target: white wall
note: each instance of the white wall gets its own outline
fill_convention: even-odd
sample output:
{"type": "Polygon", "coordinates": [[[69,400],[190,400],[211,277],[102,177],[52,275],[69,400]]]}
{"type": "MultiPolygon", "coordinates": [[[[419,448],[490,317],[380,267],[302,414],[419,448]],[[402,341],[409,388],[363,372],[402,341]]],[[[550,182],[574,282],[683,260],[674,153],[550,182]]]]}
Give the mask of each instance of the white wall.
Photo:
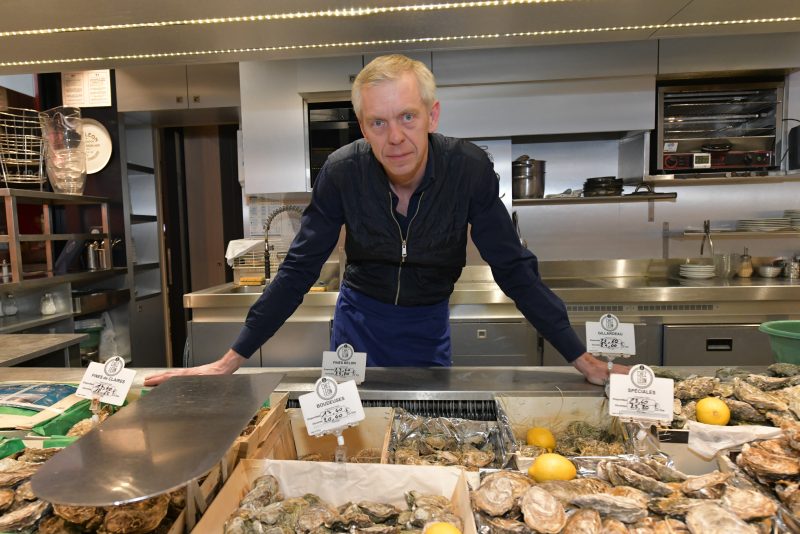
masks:
{"type": "Polygon", "coordinates": [[[23,74],[21,75],[4,75],[0,76],[0,87],[4,87],[30,96],[35,96],[35,83],[33,74],[23,74]]]}

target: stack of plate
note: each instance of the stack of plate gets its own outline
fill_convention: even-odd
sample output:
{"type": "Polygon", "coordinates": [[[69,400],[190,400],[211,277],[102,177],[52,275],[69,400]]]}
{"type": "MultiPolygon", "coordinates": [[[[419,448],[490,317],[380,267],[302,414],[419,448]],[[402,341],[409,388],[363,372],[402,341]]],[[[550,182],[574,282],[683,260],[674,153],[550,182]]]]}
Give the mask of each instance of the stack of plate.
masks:
{"type": "Polygon", "coordinates": [[[679,267],[679,273],[681,277],[693,279],[704,279],[713,278],[715,275],[715,269],[713,265],[695,264],[681,264],[679,267]]]}
{"type": "Polygon", "coordinates": [[[623,180],[610,176],[605,177],[589,178],[584,182],[583,191],[584,196],[588,197],[597,196],[621,196],[623,189],[623,180]]]}
{"type": "Polygon", "coordinates": [[[737,221],[736,231],[749,231],[758,232],[787,230],[791,230],[791,218],[784,217],[782,218],[771,218],[749,219],[744,219],[737,221]]]}
{"type": "Polygon", "coordinates": [[[800,210],[790,209],[784,210],[784,217],[790,219],[790,224],[795,230],[800,230],[800,210]]]}

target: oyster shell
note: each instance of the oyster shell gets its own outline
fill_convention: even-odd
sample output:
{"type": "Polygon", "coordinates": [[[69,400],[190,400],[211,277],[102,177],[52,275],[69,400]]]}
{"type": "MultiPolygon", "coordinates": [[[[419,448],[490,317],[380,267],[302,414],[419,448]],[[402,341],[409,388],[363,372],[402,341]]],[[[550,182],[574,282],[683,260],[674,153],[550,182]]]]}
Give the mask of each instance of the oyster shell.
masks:
{"type": "Polygon", "coordinates": [[[776,363],[768,366],[767,371],[771,374],[775,376],[781,376],[785,377],[794,376],[800,374],[800,365],[793,364],[789,363],[776,363]]]}
{"type": "Polygon", "coordinates": [[[756,374],[749,374],[743,377],[746,382],[763,391],[771,391],[788,387],[793,385],[797,385],[797,380],[791,377],[773,377],[756,374]]]}
{"type": "Polygon", "coordinates": [[[394,463],[398,464],[409,465],[413,465],[417,463],[420,457],[418,449],[411,447],[400,447],[395,450],[394,455],[394,463]]]}
{"type": "Polygon", "coordinates": [[[370,516],[365,513],[360,506],[352,502],[348,502],[338,507],[337,516],[328,520],[324,525],[330,528],[335,528],[347,530],[351,527],[356,528],[362,528],[370,526],[374,524],[370,516]]]}
{"type": "Polygon", "coordinates": [[[323,456],[319,453],[313,452],[301,456],[297,459],[299,460],[304,461],[323,461],[323,456]]]}
{"type": "Polygon", "coordinates": [[[0,460],[0,488],[10,488],[33,475],[39,469],[38,465],[19,461],[9,458],[0,460]]]}
{"type": "Polygon", "coordinates": [[[575,497],[571,503],[582,508],[590,508],[598,511],[605,517],[610,517],[621,521],[625,523],[634,523],[642,519],[647,516],[647,508],[642,506],[636,500],[626,497],[617,496],[606,494],[594,494],[575,497]]]}
{"type": "Polygon", "coordinates": [[[519,521],[501,518],[490,518],[485,521],[490,527],[492,534],[530,534],[531,532],[527,525],[519,521]]]}
{"type": "Polygon", "coordinates": [[[747,521],[774,516],[777,511],[778,506],[774,501],[761,493],[753,490],[741,489],[734,486],[728,486],[722,498],[722,505],[729,510],[733,512],[741,519],[747,521]]]}
{"type": "Polygon", "coordinates": [[[447,450],[436,450],[433,454],[425,458],[435,464],[448,466],[451,465],[457,465],[461,463],[461,459],[460,455],[451,451],[447,450]]]}
{"type": "Polygon", "coordinates": [[[301,532],[308,532],[323,526],[327,524],[331,524],[339,518],[338,511],[326,503],[317,501],[302,509],[297,517],[296,524],[297,530],[301,532]]]}
{"type": "Polygon", "coordinates": [[[61,448],[53,447],[47,448],[26,448],[22,454],[17,459],[18,461],[30,463],[43,463],[49,459],[62,449],[61,448]]]}
{"type": "Polygon", "coordinates": [[[742,377],[751,374],[750,371],[741,368],[735,367],[725,367],[717,369],[715,373],[716,378],[720,379],[722,381],[729,381],[737,377],[742,377]]]}
{"type": "Polygon", "coordinates": [[[600,514],[596,511],[591,509],[580,509],[572,513],[567,520],[566,524],[561,532],[563,534],[595,534],[600,532],[602,525],[600,514]]]}
{"type": "Polygon", "coordinates": [[[255,480],[251,489],[240,503],[240,508],[250,508],[265,507],[273,502],[282,500],[283,496],[280,491],[278,480],[273,475],[263,475],[255,480]]]}
{"type": "Polygon", "coordinates": [[[161,495],[145,500],[130,504],[108,508],[103,523],[103,529],[109,534],[144,534],[154,530],[166,515],[169,502],[169,495],[161,495]]]}
{"type": "Polygon", "coordinates": [[[96,426],[107,418],[111,414],[106,410],[101,410],[98,414],[98,423],[93,422],[91,417],[77,422],[67,431],[66,436],[75,437],[80,437],[86,434],[96,426]]]}
{"type": "Polygon", "coordinates": [[[673,415],[680,415],[682,410],[682,404],[681,400],[677,398],[673,398],[673,415]]]}
{"type": "Polygon", "coordinates": [[[51,516],[44,519],[39,523],[37,534],[79,534],[83,532],[81,528],[68,522],[63,518],[56,516],[51,516]]]}
{"type": "Polygon", "coordinates": [[[396,520],[400,513],[400,510],[396,507],[390,504],[386,504],[369,501],[360,501],[357,506],[375,523],[382,523],[396,520]]]}
{"type": "Polygon", "coordinates": [[[628,532],[627,526],[622,522],[616,519],[612,518],[604,518],[601,527],[600,534],[627,534],[628,532]]]}
{"type": "Polygon", "coordinates": [[[559,501],[548,492],[536,486],[531,486],[523,495],[520,500],[520,506],[523,516],[525,524],[531,529],[541,533],[558,533],[563,529],[566,523],[566,515],[563,507],[559,501]]]}
{"type": "Polygon", "coordinates": [[[800,475],[800,464],[796,458],[770,452],[761,447],[752,446],[746,443],[742,448],[741,454],[738,456],[736,461],[738,465],[757,477],[776,480],[787,477],[800,475]]]}
{"type": "Polygon", "coordinates": [[[50,504],[40,500],[35,500],[24,505],[12,511],[6,513],[0,516],[0,532],[10,532],[23,530],[33,526],[50,508],[50,504]]]}
{"type": "Polygon", "coordinates": [[[641,507],[647,507],[650,497],[646,492],[631,486],[617,486],[610,489],[605,493],[611,495],[630,498],[640,504],[641,507]]]}
{"type": "Polygon", "coordinates": [[[653,531],[657,534],[670,534],[689,533],[688,526],[683,522],[673,518],[666,518],[655,523],[653,531]]]}
{"type": "Polygon", "coordinates": [[[719,379],[711,377],[692,377],[675,384],[674,389],[674,397],[683,400],[694,400],[703,398],[712,394],[716,385],[719,383],[719,379]]]}
{"type": "Polygon", "coordinates": [[[406,492],[405,499],[410,509],[413,509],[418,507],[437,508],[447,509],[451,507],[451,503],[448,498],[440,495],[427,494],[413,490],[406,492]]]}
{"type": "Polygon", "coordinates": [[[688,477],[687,475],[652,458],[648,458],[643,460],[645,464],[651,467],[657,474],[657,478],[663,482],[667,483],[672,482],[684,482],[688,477]]]}
{"type": "Polygon", "coordinates": [[[492,463],[496,457],[493,451],[483,451],[471,446],[467,445],[462,448],[462,461],[465,466],[470,467],[475,467],[479,468],[484,467],[492,463]]]}
{"type": "Polygon", "coordinates": [[[354,534],[394,534],[399,532],[399,528],[395,526],[389,525],[380,524],[378,525],[373,525],[366,527],[352,529],[354,534]]]}
{"type": "Polygon", "coordinates": [[[788,411],[788,405],[776,397],[757,388],[739,378],[734,378],[734,394],[738,400],[748,403],[760,410],[765,410],[783,412],[788,411]]]}
{"type": "Polygon", "coordinates": [[[587,486],[581,486],[573,483],[576,481],[584,479],[574,479],[569,481],[557,480],[547,481],[537,484],[538,487],[546,491],[556,498],[562,505],[566,507],[570,505],[572,499],[577,496],[590,494],[597,491],[587,486]]]}
{"type": "Polygon", "coordinates": [[[76,524],[83,528],[84,530],[91,531],[95,530],[101,526],[103,522],[105,514],[105,510],[99,507],[83,506],[75,506],[59,505],[57,504],[53,506],[53,511],[55,515],[71,523],[76,524]]]}
{"type": "Polygon", "coordinates": [[[616,485],[629,485],[651,494],[659,496],[665,496],[670,494],[674,491],[664,483],[649,477],[640,474],[618,463],[611,463],[606,468],[612,482],[616,485]]]}
{"type": "Polygon", "coordinates": [[[715,387],[711,395],[722,398],[732,397],[734,394],[734,388],[732,382],[719,382],[715,387]]]}
{"type": "Polygon", "coordinates": [[[782,503],[795,515],[800,515],[800,483],[788,481],[780,481],[775,484],[774,488],[775,492],[782,503]]]}
{"type": "Polygon", "coordinates": [[[658,473],[651,467],[645,463],[640,461],[620,461],[615,464],[621,466],[634,471],[644,476],[655,479],[655,480],[659,480],[658,473]]]}
{"type": "Polygon", "coordinates": [[[692,508],[686,515],[686,523],[690,531],[694,534],[757,534],[757,529],[738,518],[734,513],[729,511],[714,503],[708,503],[692,508]]]}
{"type": "Polygon", "coordinates": [[[678,496],[672,496],[668,497],[651,499],[648,503],[648,508],[653,512],[661,515],[672,516],[685,516],[688,511],[692,508],[710,502],[710,499],[700,499],[678,496]]]}
{"type": "Polygon", "coordinates": [[[14,490],[7,488],[0,488],[0,513],[11,507],[14,502],[16,494],[14,490]]]}
{"type": "Polygon", "coordinates": [[[531,485],[530,481],[527,477],[523,478],[512,471],[499,471],[485,477],[478,489],[472,492],[472,503],[474,508],[494,517],[501,516],[512,510],[520,496],[524,494],[531,485]]]}
{"type": "Polygon", "coordinates": [[[355,463],[380,463],[382,454],[382,450],[379,448],[366,448],[361,450],[356,454],[350,457],[350,462],[355,463]]]}
{"type": "Polygon", "coordinates": [[[33,492],[30,480],[27,480],[21,484],[17,486],[14,492],[16,496],[15,498],[18,502],[21,501],[31,501],[37,498],[33,492]]]}
{"type": "Polygon", "coordinates": [[[681,484],[680,489],[686,496],[696,498],[717,499],[721,497],[724,492],[726,482],[733,476],[729,473],[723,473],[719,471],[714,472],[704,475],[689,478],[681,484]]]}
{"type": "MultiPolygon", "coordinates": [[[[773,395],[787,404],[791,413],[796,417],[800,417],[800,386],[796,385],[794,386],[785,388],[774,392],[773,395]]],[[[800,378],[800,376],[794,378],[796,379],[800,378]]]]}
{"type": "Polygon", "coordinates": [[[766,422],[767,418],[760,412],[750,404],[733,398],[723,398],[723,400],[730,410],[732,420],[748,423],[754,423],[758,424],[766,422]]]}

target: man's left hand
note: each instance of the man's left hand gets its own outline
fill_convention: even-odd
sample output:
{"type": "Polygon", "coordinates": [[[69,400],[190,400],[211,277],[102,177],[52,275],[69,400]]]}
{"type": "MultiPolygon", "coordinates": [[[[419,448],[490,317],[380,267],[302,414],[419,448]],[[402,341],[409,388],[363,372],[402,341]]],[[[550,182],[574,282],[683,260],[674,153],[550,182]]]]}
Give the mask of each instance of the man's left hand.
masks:
{"type": "MultiPolygon", "coordinates": [[[[598,385],[605,385],[609,378],[607,362],[602,361],[591,354],[587,352],[572,362],[572,365],[582,373],[588,382],[598,385]]],[[[631,370],[629,366],[617,364],[613,364],[612,372],[617,373],[626,374],[631,370]]]]}

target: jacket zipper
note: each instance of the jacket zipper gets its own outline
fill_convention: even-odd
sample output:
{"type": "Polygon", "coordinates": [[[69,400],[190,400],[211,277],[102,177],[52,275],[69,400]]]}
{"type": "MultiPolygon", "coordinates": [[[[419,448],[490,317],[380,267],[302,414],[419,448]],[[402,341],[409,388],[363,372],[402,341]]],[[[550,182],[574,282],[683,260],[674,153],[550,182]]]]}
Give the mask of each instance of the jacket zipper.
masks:
{"type": "Polygon", "coordinates": [[[401,261],[398,267],[397,284],[396,296],[394,304],[398,305],[399,300],[401,276],[403,263],[404,263],[407,256],[407,243],[410,232],[411,225],[418,213],[421,205],[422,197],[424,196],[424,192],[421,193],[415,212],[408,224],[406,237],[403,239],[402,229],[394,214],[394,210],[391,192],[389,193],[390,207],[390,213],[398,228],[401,239],[401,261]]]}

